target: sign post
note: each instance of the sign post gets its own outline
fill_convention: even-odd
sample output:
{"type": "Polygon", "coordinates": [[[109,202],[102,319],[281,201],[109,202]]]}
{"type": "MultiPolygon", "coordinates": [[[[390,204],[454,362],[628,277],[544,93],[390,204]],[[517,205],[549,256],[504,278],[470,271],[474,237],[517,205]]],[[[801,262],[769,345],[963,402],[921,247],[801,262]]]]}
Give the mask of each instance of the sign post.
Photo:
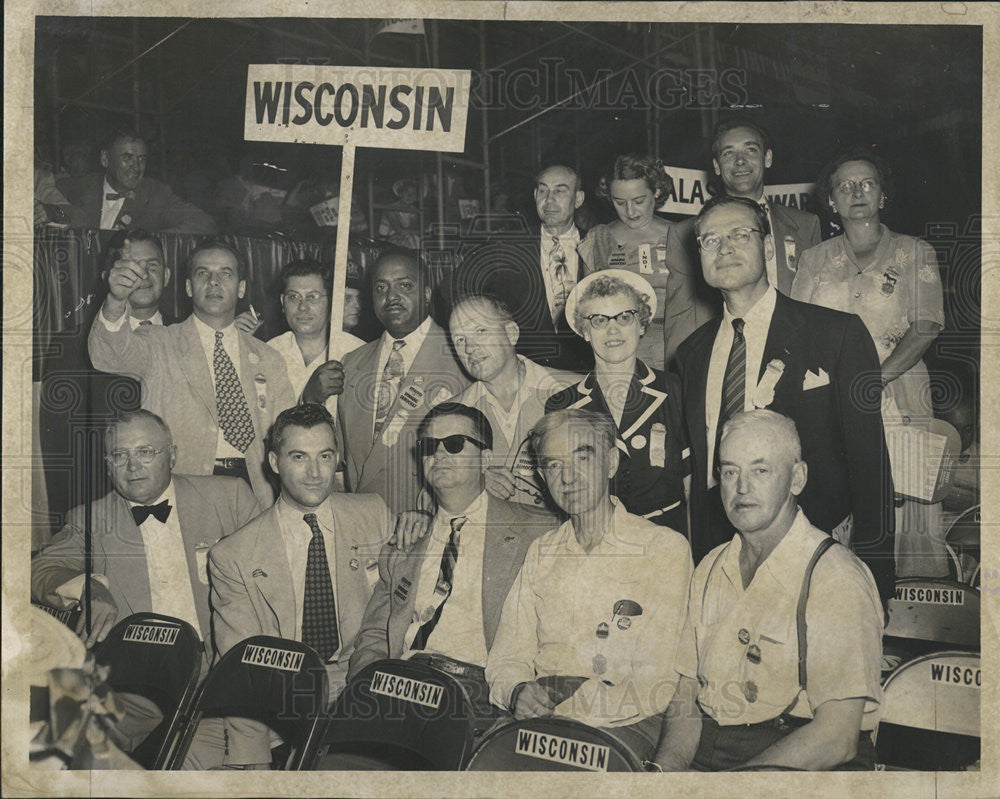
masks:
{"type": "Polygon", "coordinates": [[[338,351],[337,333],[342,327],[356,146],[371,146],[380,148],[464,152],[471,79],[471,71],[463,70],[381,68],[298,64],[252,64],[248,66],[244,137],[248,141],[341,145],[343,149],[329,332],[329,358],[338,359],[345,354],[338,351]]]}

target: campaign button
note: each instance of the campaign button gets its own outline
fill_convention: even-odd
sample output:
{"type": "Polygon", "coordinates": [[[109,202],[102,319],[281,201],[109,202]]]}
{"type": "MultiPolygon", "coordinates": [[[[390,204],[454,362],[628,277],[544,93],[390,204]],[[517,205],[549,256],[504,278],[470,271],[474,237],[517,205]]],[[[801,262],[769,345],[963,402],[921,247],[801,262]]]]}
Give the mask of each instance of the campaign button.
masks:
{"type": "Polygon", "coordinates": [[[632,623],[631,618],[627,617],[623,617],[617,620],[617,626],[621,631],[625,631],[629,629],[632,623]]]}
{"type": "Polygon", "coordinates": [[[606,670],[606,658],[602,655],[598,654],[593,659],[592,663],[594,672],[599,675],[604,673],[606,670]]]}
{"type": "Polygon", "coordinates": [[[755,644],[751,644],[748,649],[746,654],[747,660],[754,664],[759,664],[761,661],[761,649],[755,644]]]}
{"type": "Polygon", "coordinates": [[[596,633],[597,637],[603,639],[609,637],[609,624],[606,622],[602,622],[598,625],[596,633]]]}
{"type": "Polygon", "coordinates": [[[647,440],[645,436],[639,434],[632,437],[630,443],[631,447],[636,450],[640,450],[644,448],[647,444],[647,440]]]}
{"type": "Polygon", "coordinates": [[[758,686],[753,681],[747,680],[743,687],[743,692],[748,702],[753,703],[757,701],[758,695],[758,686]]]}
{"type": "Polygon", "coordinates": [[[741,644],[745,645],[749,643],[750,639],[750,634],[748,630],[742,627],[738,632],[738,639],[741,644]]]}

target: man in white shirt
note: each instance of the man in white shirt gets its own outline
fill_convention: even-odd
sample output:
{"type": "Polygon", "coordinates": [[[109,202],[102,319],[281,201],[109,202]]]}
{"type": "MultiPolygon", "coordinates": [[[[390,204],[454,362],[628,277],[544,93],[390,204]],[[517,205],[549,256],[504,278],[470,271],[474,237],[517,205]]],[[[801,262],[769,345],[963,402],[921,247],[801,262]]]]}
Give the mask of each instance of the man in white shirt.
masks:
{"type": "Polygon", "coordinates": [[[556,714],[611,731],[641,759],[650,757],[658,739],[661,717],[675,689],[674,655],[685,616],[692,563],[688,542],[678,533],[631,514],[609,493],[609,481],[617,469],[616,428],[610,416],[571,408],[545,415],[531,433],[541,472],[556,503],[569,515],[569,521],[532,543],[507,599],[485,671],[493,702],[508,709],[518,719],[556,714]]]}
{"type": "Polygon", "coordinates": [[[575,213],[582,204],[585,196],[578,173],[567,165],[551,165],[541,170],[536,179],[534,200],[541,227],[497,234],[463,258],[452,279],[451,297],[490,294],[504,300],[519,328],[518,352],[546,367],[587,372],[593,365],[593,354],[586,342],[573,334],[564,317],[565,299],[580,278],[580,265],[576,248],[582,235],[575,223],[575,213]]]}
{"type": "MultiPolygon", "coordinates": [[[[88,647],[104,639],[116,621],[134,613],[150,611],[186,620],[210,643],[207,559],[209,547],[251,520],[260,510],[244,481],[223,477],[173,475],[177,452],[170,430],[160,417],[144,409],[121,414],[105,433],[105,457],[115,490],[91,504],[93,568],[90,581],[91,599],[90,631],[86,630],[86,613],[81,616],[78,632],[88,647]]],[[[83,601],[85,590],[85,509],[81,506],[70,510],[65,525],[32,562],[32,599],[63,610],[83,601]]]]}
{"type": "Polygon", "coordinates": [[[161,415],[174,431],[178,446],[178,471],[189,474],[213,474],[242,477],[249,483],[262,507],[268,507],[274,500],[273,490],[263,472],[263,438],[277,410],[295,403],[283,358],[273,349],[244,332],[236,322],[237,303],[246,293],[247,269],[238,252],[222,241],[208,241],[196,247],[189,257],[186,290],[195,310],[184,322],[164,327],[125,324],[131,316],[131,295],[148,281],[148,267],[128,258],[117,261],[108,275],[109,293],[92,326],[88,343],[92,363],[100,370],[137,377],[142,386],[142,406],[161,415]]]}
{"type": "Polygon", "coordinates": [[[874,769],[874,749],[871,738],[881,703],[882,606],[871,573],[857,557],[811,524],[796,502],[809,477],[794,422],[771,410],[740,412],[725,424],[721,440],[720,479],[725,510],[737,531],[732,540],[712,550],[698,566],[691,581],[688,614],[677,655],[678,684],[656,759],[663,770],[723,770],[753,766],[811,770],[874,769]]]}
{"type": "Polygon", "coordinates": [[[576,373],[546,368],[516,352],[520,331],[505,303],[497,297],[470,295],[457,300],[448,323],[455,352],[467,373],[475,382],[454,400],[477,409],[489,420],[493,432],[492,463],[486,475],[486,489],[496,497],[541,508],[546,507],[546,493],[540,481],[528,442],[528,432],[545,413],[545,402],[552,395],[580,379],[576,373]]]}
{"type": "Polygon", "coordinates": [[[314,371],[331,360],[338,361],[347,353],[363,345],[365,341],[346,331],[357,325],[360,312],[360,286],[356,278],[347,277],[343,329],[334,337],[333,352],[329,351],[329,329],[332,276],[329,267],[314,260],[292,260],[282,268],[280,278],[282,287],[281,306],[290,330],[268,340],[267,344],[280,353],[285,360],[294,397],[300,397],[307,382],[314,371]]]}
{"type": "Polygon", "coordinates": [[[465,687],[475,710],[478,729],[483,730],[495,716],[483,672],[505,599],[530,543],[558,523],[553,514],[531,510],[487,494],[486,485],[495,439],[489,422],[479,410],[454,402],[444,402],[432,409],[421,424],[418,441],[424,478],[438,505],[428,534],[405,551],[386,544],[379,558],[380,579],[366,610],[351,662],[351,677],[375,659],[412,657],[456,676],[465,687]]]}
{"type": "MultiPolygon", "coordinates": [[[[348,664],[366,606],[378,577],[377,557],[380,549],[392,534],[394,520],[381,497],[369,494],[345,494],[334,491],[334,476],[339,459],[333,419],[323,406],[308,403],[289,408],[279,414],[268,436],[268,462],[282,484],[279,501],[250,523],[222,541],[209,552],[209,568],[212,579],[212,608],[216,647],[220,657],[239,642],[252,635],[268,635],[300,641],[315,649],[327,667],[331,702],[344,687],[348,664]]],[[[270,763],[268,738],[262,726],[245,720],[228,720],[222,753],[215,747],[223,765],[249,765],[270,763]]],[[[221,763],[200,750],[186,767],[204,768],[221,763]]]]}

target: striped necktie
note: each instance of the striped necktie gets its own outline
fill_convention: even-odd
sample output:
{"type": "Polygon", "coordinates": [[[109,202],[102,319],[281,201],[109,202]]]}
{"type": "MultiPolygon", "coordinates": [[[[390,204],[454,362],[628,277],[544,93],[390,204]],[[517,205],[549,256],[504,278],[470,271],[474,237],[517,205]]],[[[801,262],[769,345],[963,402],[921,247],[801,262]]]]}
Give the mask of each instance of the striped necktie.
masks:
{"type": "Polygon", "coordinates": [[[745,323],[743,319],[737,318],[732,320],[734,335],[727,363],[723,382],[722,399],[716,433],[715,466],[719,464],[719,445],[723,427],[734,415],[743,411],[745,406],[746,359],[746,343],[743,331],[745,323]]]}
{"type": "Polygon", "coordinates": [[[411,648],[419,650],[424,649],[431,633],[436,626],[440,618],[444,604],[450,596],[453,586],[454,571],[458,556],[458,549],[460,538],[460,531],[467,520],[467,516],[457,516],[450,520],[451,532],[441,560],[435,593],[443,593],[444,597],[436,609],[432,618],[422,625],[415,638],[411,648]]]}

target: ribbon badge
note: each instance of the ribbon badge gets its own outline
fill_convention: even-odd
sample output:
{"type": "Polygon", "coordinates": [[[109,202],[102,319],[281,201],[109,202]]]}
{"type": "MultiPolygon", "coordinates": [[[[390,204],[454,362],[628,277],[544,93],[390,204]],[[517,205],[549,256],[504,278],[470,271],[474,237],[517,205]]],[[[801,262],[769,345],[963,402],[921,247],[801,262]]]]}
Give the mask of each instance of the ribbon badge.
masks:
{"type": "Polygon", "coordinates": [[[768,407],[773,402],[775,395],[775,388],[785,369],[785,365],[783,361],[779,359],[773,359],[768,364],[766,369],[757,386],[753,400],[755,408],[760,409],[768,407]]]}

